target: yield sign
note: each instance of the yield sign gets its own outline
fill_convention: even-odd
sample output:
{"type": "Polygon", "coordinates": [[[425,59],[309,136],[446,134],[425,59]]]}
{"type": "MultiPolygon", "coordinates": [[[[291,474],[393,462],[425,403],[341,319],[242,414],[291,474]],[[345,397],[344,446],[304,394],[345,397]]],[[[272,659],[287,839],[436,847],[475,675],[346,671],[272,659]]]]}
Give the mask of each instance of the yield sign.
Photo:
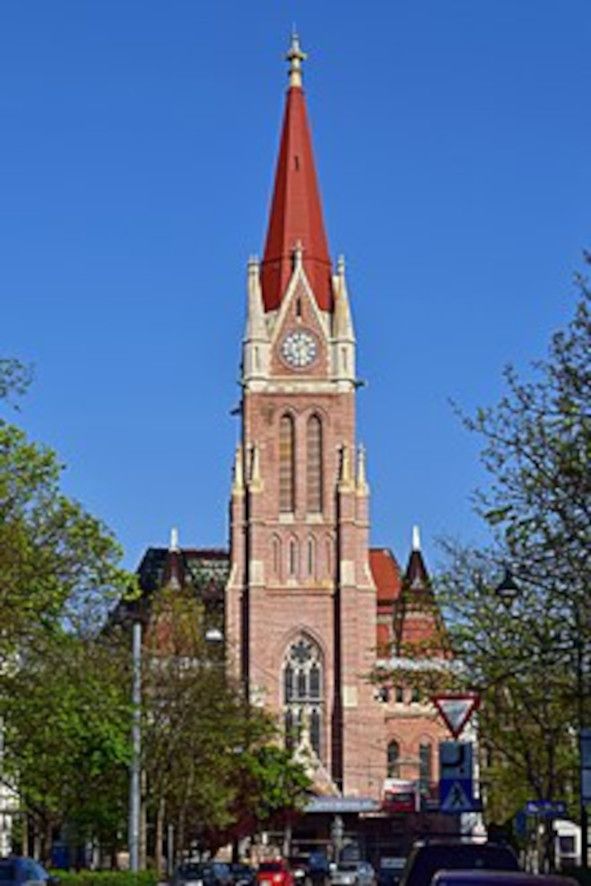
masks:
{"type": "Polygon", "coordinates": [[[433,696],[432,700],[441,715],[454,738],[458,738],[466,724],[474,712],[478,707],[480,702],[480,697],[475,693],[450,693],[433,696]]]}

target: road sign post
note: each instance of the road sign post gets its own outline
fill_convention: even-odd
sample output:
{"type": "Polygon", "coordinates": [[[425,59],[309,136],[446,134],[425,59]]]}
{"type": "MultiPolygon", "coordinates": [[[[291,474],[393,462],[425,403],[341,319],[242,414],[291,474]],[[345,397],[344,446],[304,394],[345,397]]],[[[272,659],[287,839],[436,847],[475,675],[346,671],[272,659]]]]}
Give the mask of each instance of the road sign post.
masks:
{"type": "Polygon", "coordinates": [[[474,797],[473,768],[473,746],[470,742],[446,741],[439,744],[440,771],[439,792],[439,807],[441,812],[456,813],[479,811],[481,807],[480,800],[474,797]]]}

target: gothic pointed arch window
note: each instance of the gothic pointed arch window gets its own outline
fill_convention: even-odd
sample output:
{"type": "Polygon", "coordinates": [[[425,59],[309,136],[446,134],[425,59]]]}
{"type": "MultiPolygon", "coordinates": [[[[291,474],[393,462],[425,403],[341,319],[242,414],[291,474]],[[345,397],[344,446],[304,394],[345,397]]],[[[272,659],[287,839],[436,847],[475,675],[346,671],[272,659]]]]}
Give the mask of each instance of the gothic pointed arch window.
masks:
{"type": "Polygon", "coordinates": [[[400,745],[395,739],[389,742],[387,750],[387,769],[388,777],[399,778],[400,776],[400,745]]]}
{"type": "Polygon", "coordinates": [[[295,429],[293,417],[287,413],[281,416],[279,427],[279,510],[283,513],[293,513],[295,509],[295,429]]]}
{"type": "Polygon", "coordinates": [[[298,567],[299,555],[299,549],[297,539],[292,537],[289,540],[287,548],[287,576],[292,579],[297,577],[299,571],[298,567]]]}
{"type": "Polygon", "coordinates": [[[423,740],[419,746],[419,779],[421,792],[425,794],[429,792],[432,780],[432,746],[429,740],[423,740]]]}
{"type": "Polygon", "coordinates": [[[307,576],[310,578],[314,578],[316,573],[316,542],[314,536],[309,536],[306,543],[306,566],[307,576]]]}
{"type": "Polygon", "coordinates": [[[307,729],[310,744],[317,755],[321,758],[322,750],[322,730],[324,714],[323,665],[321,650],[313,640],[305,635],[301,635],[288,647],[283,666],[283,692],[284,726],[286,746],[292,751],[302,737],[302,730],[307,729]]]}
{"type": "Polygon", "coordinates": [[[318,415],[314,414],[308,419],[306,436],[307,452],[307,513],[321,513],[323,508],[323,486],[322,467],[323,455],[322,424],[318,415]]]}
{"type": "Polygon", "coordinates": [[[282,570],[282,548],[281,539],[277,536],[273,536],[272,543],[272,562],[273,576],[276,578],[281,578],[282,570]]]}

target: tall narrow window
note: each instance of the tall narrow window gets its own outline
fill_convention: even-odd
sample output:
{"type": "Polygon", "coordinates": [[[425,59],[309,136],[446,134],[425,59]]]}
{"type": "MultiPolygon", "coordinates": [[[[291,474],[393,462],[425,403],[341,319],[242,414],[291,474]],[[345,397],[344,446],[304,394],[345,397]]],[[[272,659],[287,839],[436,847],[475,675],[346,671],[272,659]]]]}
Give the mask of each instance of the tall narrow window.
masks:
{"type": "Polygon", "coordinates": [[[274,537],[272,541],[272,552],[273,574],[275,577],[280,578],[282,570],[281,569],[281,542],[278,537],[274,537]]]}
{"type": "Polygon", "coordinates": [[[320,669],[318,663],[312,663],[309,674],[309,693],[311,698],[316,699],[320,698],[320,669]]]}
{"type": "Polygon", "coordinates": [[[316,709],[312,709],[310,716],[310,740],[312,747],[318,756],[320,755],[321,729],[321,720],[319,711],[316,709]]]}
{"type": "Polygon", "coordinates": [[[291,579],[297,576],[298,547],[295,539],[290,539],[288,547],[288,574],[291,579]]]}
{"type": "Polygon", "coordinates": [[[316,544],[314,538],[310,537],[307,541],[307,571],[308,577],[313,578],[315,574],[316,566],[316,558],[315,554],[316,550],[316,544]]]}
{"type": "Polygon", "coordinates": [[[319,416],[313,415],[309,418],[307,425],[307,512],[312,513],[320,513],[322,509],[323,490],[322,485],[322,426],[319,416]]]}
{"type": "Polygon", "coordinates": [[[295,432],[293,418],[289,415],[283,415],[280,420],[279,437],[279,510],[284,513],[292,513],[295,509],[295,432]]]}
{"type": "Polygon", "coordinates": [[[400,748],[399,744],[395,739],[388,744],[387,753],[387,772],[389,777],[400,778],[400,748]]]}
{"type": "Polygon", "coordinates": [[[332,554],[333,548],[332,539],[328,536],[325,541],[325,562],[326,574],[328,577],[332,577],[333,566],[332,561],[332,554]]]}
{"type": "Polygon", "coordinates": [[[421,793],[428,793],[432,779],[432,748],[430,743],[421,743],[419,747],[419,780],[421,793]]]}
{"type": "Polygon", "coordinates": [[[293,670],[292,666],[288,663],[285,667],[284,672],[284,694],[286,701],[291,702],[293,698],[293,670]]]}

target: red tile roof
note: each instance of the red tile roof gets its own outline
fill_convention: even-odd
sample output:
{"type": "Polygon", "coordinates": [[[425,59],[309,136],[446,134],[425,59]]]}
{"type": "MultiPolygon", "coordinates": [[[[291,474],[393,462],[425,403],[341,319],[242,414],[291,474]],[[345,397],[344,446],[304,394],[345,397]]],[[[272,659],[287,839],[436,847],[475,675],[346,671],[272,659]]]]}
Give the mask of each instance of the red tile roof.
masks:
{"type": "Polygon", "coordinates": [[[397,599],[400,593],[401,585],[400,570],[398,564],[391,551],[386,548],[380,548],[378,549],[370,549],[369,554],[370,567],[377,590],[377,598],[378,604],[390,603],[397,599]]]}

